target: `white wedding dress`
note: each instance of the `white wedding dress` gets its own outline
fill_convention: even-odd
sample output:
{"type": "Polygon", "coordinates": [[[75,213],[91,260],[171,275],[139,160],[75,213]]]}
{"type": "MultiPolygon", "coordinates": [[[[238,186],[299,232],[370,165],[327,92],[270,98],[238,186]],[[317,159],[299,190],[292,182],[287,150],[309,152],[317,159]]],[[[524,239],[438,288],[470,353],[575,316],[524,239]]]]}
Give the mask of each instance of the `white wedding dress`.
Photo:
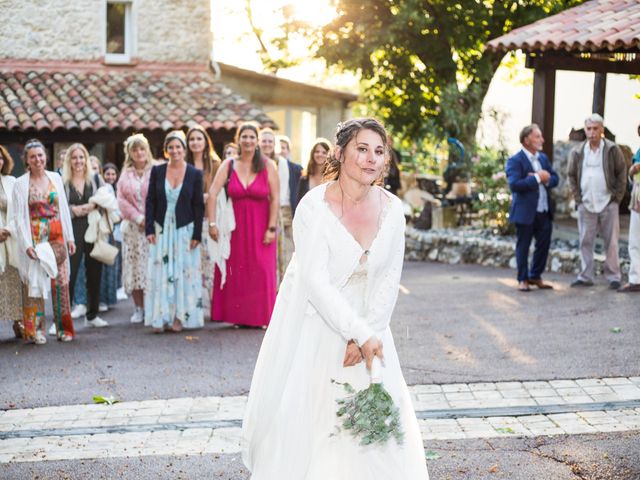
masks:
{"type": "Polygon", "coordinates": [[[293,226],[304,224],[304,215],[315,227],[301,226],[306,235],[297,237],[296,248],[301,241],[314,243],[306,262],[291,262],[280,290],[271,326],[263,344],[254,377],[244,424],[245,445],[244,459],[252,473],[252,480],[427,480],[428,476],[421,436],[407,387],[403,377],[388,322],[397,295],[404,243],[404,220],[398,199],[391,196],[368,257],[324,201],[324,185],[307,194],[312,196],[297,214],[293,226]],[[347,431],[338,431],[337,399],[346,396],[343,387],[330,381],[348,382],[357,390],[367,388],[371,380],[364,362],[346,369],[342,365],[348,338],[367,339],[373,333],[383,342],[385,361],[381,380],[399,408],[404,440],[400,446],[393,437],[386,444],[363,446],[347,431]],[[290,307],[298,302],[300,294],[305,300],[294,323],[291,318],[281,318],[296,311],[290,307]],[[287,356],[285,372],[273,370],[266,362],[276,364],[287,356]],[[383,258],[396,256],[394,261],[383,258]]]}

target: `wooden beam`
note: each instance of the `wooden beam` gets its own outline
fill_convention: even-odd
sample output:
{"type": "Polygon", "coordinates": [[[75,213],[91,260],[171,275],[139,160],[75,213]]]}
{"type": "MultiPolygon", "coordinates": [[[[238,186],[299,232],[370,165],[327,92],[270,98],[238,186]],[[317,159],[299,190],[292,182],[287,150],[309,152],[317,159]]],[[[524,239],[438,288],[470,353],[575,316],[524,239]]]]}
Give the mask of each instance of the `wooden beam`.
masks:
{"type": "Polygon", "coordinates": [[[536,123],[541,129],[545,142],[543,148],[544,153],[547,155],[551,162],[553,162],[553,142],[554,120],[555,85],[556,71],[552,69],[536,69],[534,73],[533,98],[532,109],[532,123],[536,123]]]}
{"type": "Polygon", "coordinates": [[[536,69],[547,69],[577,71],[584,71],[600,73],[633,74],[640,74],[640,57],[633,61],[613,61],[589,58],[584,58],[567,55],[544,54],[535,56],[531,55],[527,56],[526,67],[536,69]]]}
{"type": "Polygon", "coordinates": [[[606,89],[607,73],[595,73],[593,94],[592,113],[597,113],[604,117],[606,89]]]}

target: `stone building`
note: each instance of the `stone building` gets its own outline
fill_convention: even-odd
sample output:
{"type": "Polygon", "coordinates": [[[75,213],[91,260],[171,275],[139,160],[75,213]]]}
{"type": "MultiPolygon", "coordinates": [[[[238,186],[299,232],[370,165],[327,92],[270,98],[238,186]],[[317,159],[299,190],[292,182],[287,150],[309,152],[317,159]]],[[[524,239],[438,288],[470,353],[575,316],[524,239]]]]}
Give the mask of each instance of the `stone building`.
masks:
{"type": "Polygon", "coordinates": [[[132,132],[142,132],[150,138],[155,155],[159,157],[162,140],[167,131],[174,128],[186,128],[197,121],[208,129],[218,149],[233,136],[236,127],[242,121],[253,120],[264,126],[277,126],[264,112],[219,81],[211,66],[211,12],[209,0],[30,0],[5,0],[0,3],[0,12],[5,21],[0,22],[0,143],[8,146],[13,155],[17,158],[25,141],[32,136],[41,139],[49,149],[51,159],[66,143],[82,142],[103,160],[122,163],[122,142],[132,132]]]}

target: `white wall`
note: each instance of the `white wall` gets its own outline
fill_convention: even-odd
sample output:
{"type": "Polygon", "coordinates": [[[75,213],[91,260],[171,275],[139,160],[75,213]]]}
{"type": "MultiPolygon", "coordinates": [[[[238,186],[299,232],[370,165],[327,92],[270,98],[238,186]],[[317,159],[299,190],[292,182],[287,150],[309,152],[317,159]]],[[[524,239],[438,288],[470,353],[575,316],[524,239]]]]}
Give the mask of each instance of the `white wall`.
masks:
{"type": "MultiPolygon", "coordinates": [[[[521,128],[531,122],[532,96],[532,73],[522,66],[515,73],[515,79],[510,79],[505,70],[500,68],[493,80],[483,105],[483,111],[488,112],[492,107],[506,113],[507,120],[502,131],[509,151],[513,152],[519,148],[518,135],[521,128]]],[[[640,92],[640,81],[630,79],[627,75],[608,74],[605,107],[605,124],[616,136],[617,143],[629,145],[634,151],[640,146],[640,139],[637,134],[637,128],[640,123],[640,100],[634,96],[640,92]]],[[[594,73],[558,71],[556,81],[554,140],[566,140],[571,129],[582,127],[584,119],[591,113],[594,77],[594,73]]],[[[497,146],[498,132],[496,125],[491,121],[482,121],[479,129],[478,136],[482,143],[497,146]]]]}

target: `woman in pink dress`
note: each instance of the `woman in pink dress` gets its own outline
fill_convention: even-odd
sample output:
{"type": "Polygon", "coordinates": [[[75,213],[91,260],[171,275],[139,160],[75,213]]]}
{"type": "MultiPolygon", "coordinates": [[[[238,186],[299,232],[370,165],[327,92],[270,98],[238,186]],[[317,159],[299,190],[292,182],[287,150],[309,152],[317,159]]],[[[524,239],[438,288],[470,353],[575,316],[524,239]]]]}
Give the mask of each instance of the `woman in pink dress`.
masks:
{"type": "Polygon", "coordinates": [[[223,286],[219,268],[215,268],[211,320],[252,327],[264,327],[268,325],[276,298],[276,235],[279,204],[279,184],[276,164],[262,155],[258,146],[258,127],[247,122],[239,128],[235,138],[240,150],[238,158],[225,160],[219,167],[209,192],[208,203],[209,233],[213,241],[218,241],[219,233],[217,225],[216,199],[220,191],[226,187],[228,197],[232,200],[236,226],[231,236],[231,252],[226,264],[226,278],[223,286]]]}

